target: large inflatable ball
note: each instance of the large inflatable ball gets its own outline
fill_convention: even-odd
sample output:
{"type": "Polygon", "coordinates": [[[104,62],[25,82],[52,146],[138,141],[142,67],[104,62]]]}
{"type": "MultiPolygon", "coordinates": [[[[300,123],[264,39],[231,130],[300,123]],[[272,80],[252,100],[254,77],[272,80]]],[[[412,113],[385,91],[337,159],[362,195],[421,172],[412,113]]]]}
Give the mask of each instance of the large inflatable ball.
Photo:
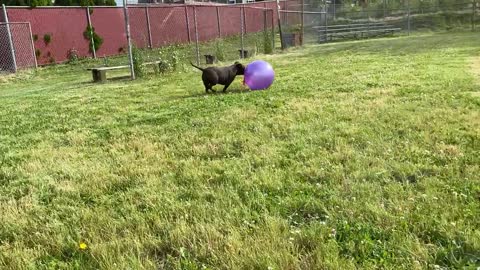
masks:
{"type": "Polygon", "coordinates": [[[252,90],[261,90],[266,89],[270,87],[274,80],[275,74],[273,69],[271,65],[266,62],[261,60],[257,60],[247,65],[244,74],[244,80],[246,85],[252,90]]]}

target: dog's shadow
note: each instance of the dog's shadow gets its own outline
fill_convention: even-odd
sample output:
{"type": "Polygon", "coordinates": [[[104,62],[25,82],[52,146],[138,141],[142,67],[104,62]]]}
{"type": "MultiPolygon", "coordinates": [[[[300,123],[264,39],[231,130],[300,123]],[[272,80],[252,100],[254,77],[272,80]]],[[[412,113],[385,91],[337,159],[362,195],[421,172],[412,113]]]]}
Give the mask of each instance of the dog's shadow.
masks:
{"type": "Polygon", "coordinates": [[[233,88],[231,89],[227,89],[226,93],[222,90],[215,90],[215,92],[208,92],[208,93],[204,91],[203,92],[193,93],[183,97],[186,99],[203,97],[207,97],[212,96],[212,97],[217,96],[228,95],[232,95],[247,94],[253,91],[247,88],[233,88]]]}

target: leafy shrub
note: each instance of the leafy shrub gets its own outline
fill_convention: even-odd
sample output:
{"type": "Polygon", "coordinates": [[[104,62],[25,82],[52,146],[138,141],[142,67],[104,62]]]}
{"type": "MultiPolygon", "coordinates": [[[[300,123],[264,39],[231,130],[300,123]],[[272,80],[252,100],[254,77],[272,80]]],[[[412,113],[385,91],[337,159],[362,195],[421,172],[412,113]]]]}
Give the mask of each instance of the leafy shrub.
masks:
{"type": "Polygon", "coordinates": [[[159,73],[164,73],[170,71],[178,71],[181,65],[181,62],[184,60],[185,56],[182,52],[181,48],[180,47],[176,45],[172,45],[172,46],[167,47],[159,51],[159,57],[162,62],[162,63],[159,68],[159,73]]]}
{"type": "Polygon", "coordinates": [[[218,39],[215,43],[215,52],[216,58],[220,61],[224,61],[225,59],[225,50],[223,42],[219,40],[218,39]]]}
{"type": "Polygon", "coordinates": [[[68,59],[68,63],[69,63],[73,64],[78,62],[79,59],[78,52],[76,49],[70,49],[67,54],[68,59]]]}
{"type": "Polygon", "coordinates": [[[264,53],[267,54],[271,54],[273,51],[272,36],[270,31],[266,30],[265,30],[263,34],[264,49],[264,53]]]}
{"type": "Polygon", "coordinates": [[[50,44],[52,39],[51,34],[45,34],[43,38],[44,41],[46,45],[49,45],[50,44]]]}
{"type": "Polygon", "coordinates": [[[85,39],[87,39],[89,42],[89,48],[90,52],[97,51],[99,50],[104,41],[102,37],[101,37],[95,32],[95,28],[93,27],[87,26],[86,29],[83,34],[85,39]],[[93,42],[92,44],[92,40],[93,38],[93,42]]]}
{"type": "Polygon", "coordinates": [[[135,74],[136,77],[140,78],[145,76],[145,72],[144,59],[142,51],[134,46],[133,45],[132,50],[133,66],[135,74]]]}

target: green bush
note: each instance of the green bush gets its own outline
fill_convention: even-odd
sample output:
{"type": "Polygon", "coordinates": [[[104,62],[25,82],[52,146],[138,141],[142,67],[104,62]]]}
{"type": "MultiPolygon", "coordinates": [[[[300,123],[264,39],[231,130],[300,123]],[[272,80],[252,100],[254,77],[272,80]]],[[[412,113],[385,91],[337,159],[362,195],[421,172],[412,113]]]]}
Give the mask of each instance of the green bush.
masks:
{"type": "Polygon", "coordinates": [[[45,34],[43,38],[43,39],[45,43],[45,45],[49,45],[50,44],[52,39],[51,34],[45,34]]]}
{"type": "Polygon", "coordinates": [[[271,54],[273,51],[272,36],[270,31],[266,30],[265,30],[263,34],[263,41],[264,53],[267,54],[271,54]]]}
{"type": "Polygon", "coordinates": [[[133,66],[135,74],[135,76],[139,78],[144,77],[146,72],[145,73],[144,58],[142,51],[134,46],[133,45],[132,50],[133,66]]]}
{"type": "Polygon", "coordinates": [[[83,34],[85,39],[87,39],[89,42],[89,48],[90,52],[97,51],[98,51],[103,43],[104,42],[102,37],[101,37],[95,32],[95,28],[93,27],[87,26],[86,29],[83,34]],[[93,44],[92,41],[92,36],[93,38],[93,44]]]}
{"type": "Polygon", "coordinates": [[[77,63],[79,59],[78,52],[76,49],[70,49],[67,54],[68,58],[68,63],[73,64],[77,63]]]}
{"type": "Polygon", "coordinates": [[[224,61],[225,59],[225,48],[223,42],[221,40],[217,40],[215,43],[215,55],[219,62],[220,61],[224,61]]]}

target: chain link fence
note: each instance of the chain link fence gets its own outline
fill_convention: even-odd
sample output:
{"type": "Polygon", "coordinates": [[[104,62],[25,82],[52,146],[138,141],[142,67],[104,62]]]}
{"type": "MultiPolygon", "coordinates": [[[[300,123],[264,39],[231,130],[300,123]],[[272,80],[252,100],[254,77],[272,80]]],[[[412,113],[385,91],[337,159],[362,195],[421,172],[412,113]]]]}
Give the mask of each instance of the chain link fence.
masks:
{"type": "MultiPolygon", "coordinates": [[[[274,10],[260,6],[253,7],[244,5],[213,5],[156,6],[128,7],[128,14],[130,18],[130,27],[133,46],[140,50],[141,58],[144,62],[162,61],[163,65],[160,69],[175,69],[179,66],[193,63],[204,66],[218,63],[225,64],[231,64],[234,60],[252,57],[257,54],[272,53],[275,48],[275,20],[274,10]]],[[[110,64],[120,64],[116,61],[110,61],[110,64]]],[[[126,62],[124,57],[121,61],[126,62]]]]}
{"type": "Polygon", "coordinates": [[[10,73],[22,69],[36,67],[37,64],[35,54],[35,50],[33,44],[33,40],[29,23],[0,23],[0,72],[4,73],[6,72],[10,73]]]}
{"type": "Polygon", "coordinates": [[[212,64],[217,61],[227,61],[246,58],[253,56],[259,53],[273,53],[274,35],[273,9],[255,8],[240,6],[217,6],[213,15],[210,7],[198,6],[193,6],[193,25],[192,30],[194,30],[193,39],[194,46],[191,54],[197,64],[212,64]]]}
{"type": "MultiPolygon", "coordinates": [[[[252,57],[261,53],[272,53],[275,48],[275,25],[276,21],[273,9],[261,7],[251,7],[243,5],[175,5],[171,6],[128,6],[128,12],[132,42],[143,62],[163,61],[164,66],[159,68],[169,69],[188,64],[191,62],[201,66],[219,63],[226,64],[235,60],[252,57]]],[[[115,57],[103,62],[107,65],[124,65],[127,61],[124,56],[115,57]]],[[[92,27],[97,29],[98,17],[111,11],[99,9],[92,14],[92,27]]],[[[96,54],[102,57],[101,49],[96,54]]],[[[123,48],[122,53],[127,52],[127,48],[123,48]]]]}
{"type": "MultiPolygon", "coordinates": [[[[239,59],[252,57],[260,53],[273,53],[275,44],[275,19],[273,10],[261,7],[249,7],[241,5],[219,5],[215,6],[209,5],[189,5],[164,8],[160,7],[144,7],[146,17],[145,21],[139,23],[137,18],[130,23],[134,46],[142,49],[145,61],[164,61],[174,65],[192,62],[201,65],[213,64],[219,62],[229,62],[239,59]],[[150,42],[145,43],[145,39],[150,42]]],[[[138,13],[138,11],[132,12],[133,8],[129,8],[129,15],[138,13]]]]}
{"type": "Polygon", "coordinates": [[[433,0],[427,1],[406,0],[402,1],[378,1],[377,3],[360,5],[338,0],[318,1],[309,1],[294,0],[286,2],[280,13],[280,17],[284,39],[286,46],[292,46],[304,43],[319,43],[338,40],[383,36],[394,34],[409,34],[414,31],[475,30],[480,22],[480,5],[478,0],[448,1],[433,0]]]}

